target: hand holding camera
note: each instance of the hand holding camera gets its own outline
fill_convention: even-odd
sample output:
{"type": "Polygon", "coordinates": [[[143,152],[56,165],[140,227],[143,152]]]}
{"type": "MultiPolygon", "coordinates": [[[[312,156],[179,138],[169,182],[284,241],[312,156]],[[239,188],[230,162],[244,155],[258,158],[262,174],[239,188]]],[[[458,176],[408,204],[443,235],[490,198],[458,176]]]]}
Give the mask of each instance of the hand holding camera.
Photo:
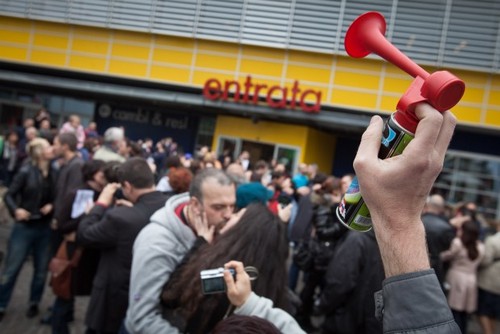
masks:
{"type": "Polygon", "coordinates": [[[244,267],[242,262],[236,261],[230,261],[224,265],[224,268],[220,268],[204,270],[200,272],[203,294],[212,294],[226,292],[229,300],[236,308],[244,304],[252,292],[251,281],[257,279],[259,274],[257,269],[254,267],[244,267]],[[252,276],[250,277],[249,272],[252,276]]]}
{"type": "MultiPolygon", "coordinates": [[[[200,274],[202,285],[202,291],[204,295],[211,294],[215,294],[225,292],[227,290],[224,278],[224,273],[226,270],[221,267],[214,269],[209,269],[201,271],[200,274]]],[[[233,268],[229,268],[228,270],[233,277],[237,274],[233,268]]]]}
{"type": "Polygon", "coordinates": [[[108,183],[104,188],[98,198],[97,202],[101,203],[108,206],[112,205],[114,201],[114,196],[115,192],[122,186],[118,183],[108,183]]]}
{"type": "Polygon", "coordinates": [[[243,305],[246,301],[250,295],[252,291],[250,278],[245,269],[242,262],[236,261],[230,261],[223,266],[228,270],[224,270],[224,278],[227,288],[227,296],[233,306],[238,307],[243,305]],[[235,277],[229,272],[228,268],[233,268],[236,273],[235,277]]]}

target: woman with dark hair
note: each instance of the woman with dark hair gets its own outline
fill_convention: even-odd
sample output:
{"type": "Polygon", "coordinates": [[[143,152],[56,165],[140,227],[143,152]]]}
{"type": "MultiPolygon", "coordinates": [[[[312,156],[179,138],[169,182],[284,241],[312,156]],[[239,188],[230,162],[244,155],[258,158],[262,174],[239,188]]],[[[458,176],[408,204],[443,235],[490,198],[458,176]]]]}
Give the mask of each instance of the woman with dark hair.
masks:
{"type": "Polygon", "coordinates": [[[33,255],[33,264],[34,268],[31,286],[30,303],[26,316],[32,318],[38,314],[38,306],[44,290],[49,259],[50,231],[50,224],[52,217],[55,192],[55,172],[51,166],[51,161],[54,157],[53,148],[46,139],[36,138],[27,144],[28,160],[19,170],[15,176],[5,196],[5,203],[15,221],[8,243],[6,262],[1,278],[0,287],[0,321],[3,316],[12,294],[18,274],[29,255],[33,255]]]}
{"type": "Polygon", "coordinates": [[[176,314],[175,322],[181,332],[198,333],[209,333],[225,315],[231,313],[231,306],[226,294],[203,295],[200,274],[202,270],[222,267],[231,260],[241,261],[247,266],[255,267],[258,271],[258,277],[253,283],[252,290],[258,295],[270,299],[276,307],[287,310],[288,306],[286,276],[286,261],[288,254],[288,243],[286,239],[285,225],[263,204],[257,203],[248,206],[237,224],[226,232],[216,238],[213,244],[207,244],[201,237],[166,285],[162,294],[162,301],[166,310],[167,318],[173,322],[171,315],[176,314]]]}
{"type": "Polygon", "coordinates": [[[281,333],[278,328],[268,321],[264,319],[254,316],[247,316],[235,315],[225,319],[219,323],[213,331],[212,334],[232,334],[236,333],[255,334],[279,334],[281,333]]]}
{"type": "Polygon", "coordinates": [[[450,268],[446,277],[446,281],[449,285],[448,298],[448,302],[456,322],[462,331],[462,333],[466,333],[467,321],[467,316],[475,311],[477,307],[477,273],[478,267],[484,255],[484,246],[479,240],[479,230],[477,224],[472,221],[466,221],[458,231],[457,236],[452,242],[449,249],[440,254],[441,261],[450,261],[450,268]]]}

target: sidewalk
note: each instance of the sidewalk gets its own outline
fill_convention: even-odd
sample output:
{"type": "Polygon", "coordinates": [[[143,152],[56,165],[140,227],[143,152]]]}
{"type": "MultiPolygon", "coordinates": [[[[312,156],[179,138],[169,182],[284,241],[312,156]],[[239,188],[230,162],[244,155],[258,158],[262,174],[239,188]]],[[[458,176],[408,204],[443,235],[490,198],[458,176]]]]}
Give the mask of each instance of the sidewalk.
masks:
{"type": "MultiPolygon", "coordinates": [[[[24,315],[28,307],[29,293],[33,269],[31,260],[28,260],[20,273],[10,302],[4,318],[0,324],[0,333],[5,334],[51,334],[51,330],[50,326],[40,324],[41,317],[47,313],[48,307],[52,305],[54,297],[48,283],[39,307],[41,313],[36,317],[29,319],[24,315]]],[[[85,314],[89,298],[87,297],[80,297],[76,299],[75,310],[75,321],[71,324],[70,329],[72,334],[84,334],[85,330],[84,321],[85,314]]],[[[5,252],[11,225],[0,224],[0,251],[5,252]]]]}

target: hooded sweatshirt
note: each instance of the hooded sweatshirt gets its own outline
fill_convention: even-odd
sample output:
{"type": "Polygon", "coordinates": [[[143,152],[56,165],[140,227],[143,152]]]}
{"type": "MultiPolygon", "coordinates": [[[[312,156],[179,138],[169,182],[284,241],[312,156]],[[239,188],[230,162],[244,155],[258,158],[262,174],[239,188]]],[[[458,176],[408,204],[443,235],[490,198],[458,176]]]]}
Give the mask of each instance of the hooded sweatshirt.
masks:
{"type": "Polygon", "coordinates": [[[163,207],[151,216],[151,222],[143,228],[137,237],[134,244],[129,295],[129,304],[125,324],[128,333],[179,333],[178,329],[174,327],[162,317],[160,297],[163,286],[169,279],[172,273],[195,242],[196,237],[192,230],[176,215],[175,209],[190,200],[187,192],[170,198],[163,207]]]}
{"type": "MultiPolygon", "coordinates": [[[[163,286],[169,280],[171,275],[181,261],[195,243],[196,237],[191,228],[181,221],[175,211],[180,205],[185,204],[189,201],[189,194],[185,193],[171,197],[164,206],[151,216],[151,222],[143,228],[137,237],[134,244],[129,295],[129,304],[125,324],[126,330],[131,334],[176,334],[180,333],[179,329],[171,325],[167,320],[163,319],[160,298],[163,286]]],[[[293,334],[303,334],[304,332],[292,317],[284,311],[273,307],[272,301],[252,293],[244,304],[235,310],[235,314],[254,316],[259,316],[275,324],[282,333],[293,334]]]]}

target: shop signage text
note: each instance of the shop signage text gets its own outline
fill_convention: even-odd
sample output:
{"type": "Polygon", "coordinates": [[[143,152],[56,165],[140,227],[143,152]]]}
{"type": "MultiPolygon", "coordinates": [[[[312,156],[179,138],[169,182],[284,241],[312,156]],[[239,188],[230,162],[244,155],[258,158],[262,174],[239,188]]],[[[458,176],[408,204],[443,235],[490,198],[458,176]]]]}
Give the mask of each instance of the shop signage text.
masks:
{"type": "Polygon", "coordinates": [[[100,106],[98,110],[99,116],[103,119],[110,118],[117,121],[122,121],[142,124],[146,124],[154,126],[159,126],[171,129],[184,130],[188,128],[188,117],[172,117],[167,115],[166,113],[156,112],[141,109],[133,110],[113,109],[108,105],[105,104],[100,106]]]}
{"type": "Polygon", "coordinates": [[[321,97],[321,91],[316,91],[309,89],[302,91],[299,87],[299,83],[296,79],[291,89],[275,85],[269,87],[264,84],[253,84],[251,76],[247,76],[242,88],[239,82],[230,80],[223,82],[214,78],[208,79],[205,83],[203,90],[203,96],[210,100],[216,100],[220,99],[227,101],[230,97],[230,92],[234,91],[233,101],[237,102],[257,104],[259,101],[259,94],[263,94],[267,91],[265,100],[268,105],[273,108],[287,108],[294,109],[299,106],[303,112],[310,113],[317,113],[320,111],[321,97]],[[309,97],[311,97],[315,100],[314,104],[308,104],[304,101],[309,97]]]}

